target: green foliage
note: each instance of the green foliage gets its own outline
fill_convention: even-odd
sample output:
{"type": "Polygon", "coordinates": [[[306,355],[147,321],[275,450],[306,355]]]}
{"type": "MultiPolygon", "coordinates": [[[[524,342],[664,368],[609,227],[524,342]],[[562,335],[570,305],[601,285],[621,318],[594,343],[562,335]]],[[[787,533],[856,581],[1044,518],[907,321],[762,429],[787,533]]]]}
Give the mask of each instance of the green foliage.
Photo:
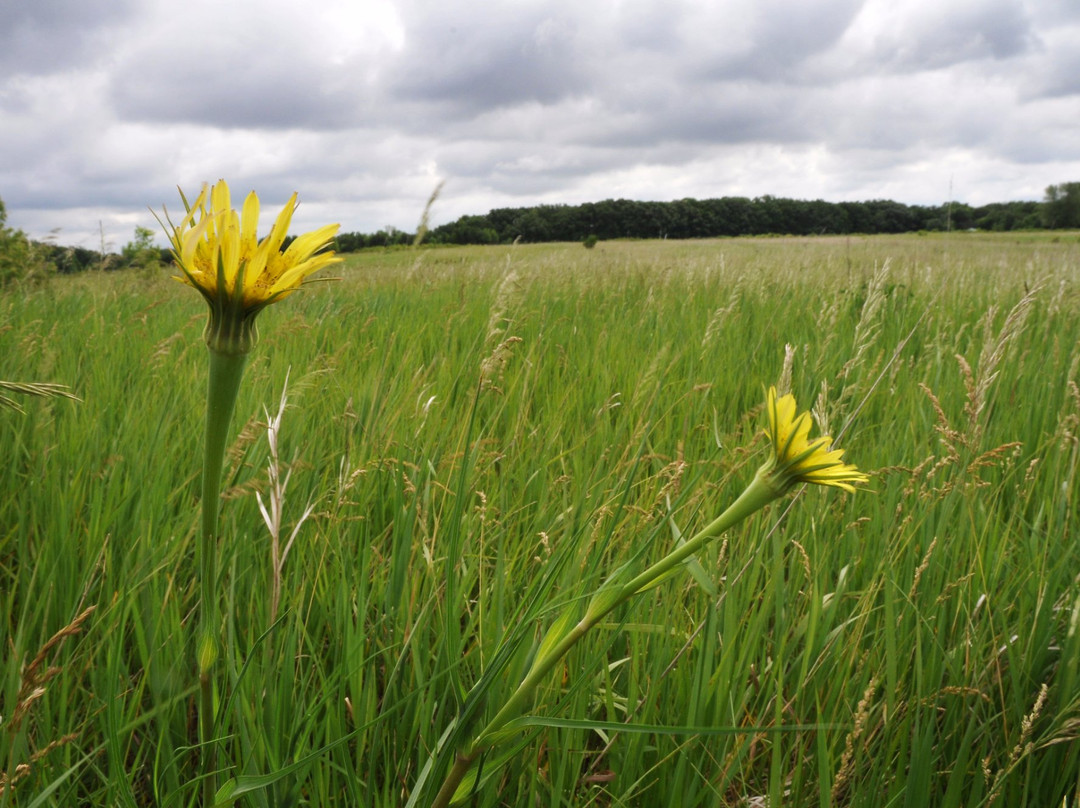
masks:
{"type": "Polygon", "coordinates": [[[135,238],[125,244],[120,252],[120,256],[127,265],[134,267],[145,267],[149,264],[159,264],[161,257],[161,250],[153,243],[155,232],[149,228],[135,225],[135,238]]]}
{"type": "Polygon", "coordinates": [[[594,234],[589,234],[583,241],[583,246],[587,249],[592,249],[596,246],[600,239],[594,234]]]}
{"type": "Polygon", "coordinates": [[[981,230],[1000,232],[1004,231],[1036,229],[1042,227],[1041,210],[1041,204],[1034,201],[1026,202],[994,203],[983,206],[976,211],[976,217],[975,226],[981,230]]]}
{"type": "MultiPolygon", "coordinates": [[[[779,805],[1059,805],[1075,802],[1080,775],[1080,636],[1077,448],[1080,303],[1075,297],[1076,241],[1037,234],[929,234],[924,237],[613,242],[588,254],[575,244],[356,253],[340,270],[341,282],[302,291],[264,313],[231,435],[220,562],[231,650],[218,703],[224,784],[233,777],[238,806],[399,806],[443,775],[429,755],[493,713],[522,678],[551,623],[619,566],[654,560],[729,504],[762,459],[763,388],[778,378],[786,344],[793,346],[792,392],[839,431],[850,461],[873,473],[872,494],[810,490],[755,517],[698,559],[716,594],[684,576],[652,590],[596,628],[542,687],[504,766],[485,765],[473,805],[779,805]],[[282,523],[289,532],[314,501],[284,567],[279,620],[271,623],[269,541],[254,494],[269,492],[263,406],[274,407],[290,367],[290,403],[282,421],[279,450],[292,472],[282,523]]],[[[192,685],[192,561],[205,388],[204,305],[197,293],[167,279],[119,272],[56,276],[24,293],[0,295],[0,379],[64,379],[84,403],[39,399],[21,415],[0,413],[0,548],[0,773],[19,778],[9,805],[189,806],[198,794],[192,685]],[[48,679],[27,687],[31,669],[48,679]]]]}
{"type": "Polygon", "coordinates": [[[620,199],[577,205],[546,205],[514,209],[496,209],[483,216],[468,216],[433,229],[428,240],[437,243],[465,244],[561,241],[582,241],[591,233],[604,240],[624,238],[670,238],[678,239],[765,235],[896,234],[927,230],[965,230],[977,227],[1004,230],[1038,226],[1038,202],[1009,202],[975,208],[961,203],[948,203],[935,207],[906,205],[888,200],[831,203],[823,200],[793,200],[766,195],[756,198],[683,199],[670,202],[645,202],[620,199]]]}
{"type": "Polygon", "coordinates": [[[160,270],[163,266],[163,254],[168,256],[168,251],[163,250],[155,245],[156,232],[152,229],[136,225],[134,232],[134,239],[123,247],[120,256],[122,265],[129,267],[150,271],[160,270]]]}
{"type": "Polygon", "coordinates": [[[415,239],[415,235],[391,227],[387,227],[372,234],[354,233],[341,233],[336,237],[334,249],[339,252],[347,253],[367,248],[404,246],[411,245],[415,239]]]}
{"type": "MultiPolygon", "coordinates": [[[[737,197],[701,200],[687,198],[670,202],[649,202],[620,199],[575,205],[540,205],[535,207],[494,209],[483,215],[468,215],[430,230],[424,239],[430,244],[483,245],[516,242],[581,241],[594,235],[599,239],[681,239],[785,234],[794,235],[893,234],[924,231],[962,231],[972,229],[1001,231],[1041,228],[1043,204],[1032,201],[1018,201],[974,207],[956,201],[935,207],[911,206],[887,200],[833,203],[822,200],[792,200],[767,195],[753,199],[737,197]]],[[[338,235],[335,249],[345,253],[373,247],[386,247],[412,242],[413,236],[390,229],[371,234],[345,233],[338,235]]]]}
{"type": "Polygon", "coordinates": [[[1080,182],[1068,182],[1057,185],[1052,185],[1047,187],[1042,208],[1044,226],[1051,229],[1080,228],[1080,182]]]}
{"type": "Polygon", "coordinates": [[[39,282],[55,271],[55,266],[45,258],[38,246],[32,243],[23,232],[6,226],[7,215],[4,203],[0,199],[0,288],[19,282],[39,282]]]}

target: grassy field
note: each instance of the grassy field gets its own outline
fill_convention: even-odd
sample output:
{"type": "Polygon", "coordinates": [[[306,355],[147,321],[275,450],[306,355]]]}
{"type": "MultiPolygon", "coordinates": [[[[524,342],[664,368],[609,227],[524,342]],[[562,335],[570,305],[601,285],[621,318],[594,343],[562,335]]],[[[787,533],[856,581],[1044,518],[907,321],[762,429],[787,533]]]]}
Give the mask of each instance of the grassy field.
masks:
{"type": "MultiPolygon", "coordinates": [[[[246,371],[227,462],[221,594],[228,647],[218,708],[223,779],[261,776],[239,806],[427,805],[466,730],[454,720],[466,702],[488,719],[515,688],[545,628],[622,564],[641,568],[715,516],[744,488],[766,455],[764,390],[787,375],[796,398],[872,477],[866,492],[808,488],[775,503],[702,552],[699,569],[644,593],[587,636],[539,691],[522,730],[485,759],[472,804],[516,806],[1045,806],[1080,805],[1080,554],[1076,475],[1080,438],[1080,243],[1076,236],[954,234],[950,236],[641,242],[371,252],[347,257],[336,283],[315,285],[259,315],[262,338],[246,371]],[[281,505],[279,548],[296,538],[280,566],[281,604],[274,615],[272,537],[255,495],[281,505]],[[271,492],[267,422],[278,413],[288,373],[288,403],[276,431],[282,495],[271,492]]],[[[189,806],[199,801],[193,587],[206,364],[200,295],[166,277],[128,272],[65,277],[0,292],[0,380],[68,383],[82,401],[20,398],[25,414],[0,408],[0,771],[6,783],[0,806],[189,806]]]]}

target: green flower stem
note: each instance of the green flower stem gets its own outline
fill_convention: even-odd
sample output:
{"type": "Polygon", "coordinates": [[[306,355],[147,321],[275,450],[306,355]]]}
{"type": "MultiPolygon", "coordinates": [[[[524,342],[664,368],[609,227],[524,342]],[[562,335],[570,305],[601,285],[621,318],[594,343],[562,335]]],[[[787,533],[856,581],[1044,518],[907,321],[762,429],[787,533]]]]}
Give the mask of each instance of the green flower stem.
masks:
{"type": "Polygon", "coordinates": [[[515,691],[494,717],[467,748],[459,754],[432,804],[433,808],[444,808],[450,804],[461,782],[479,756],[498,742],[498,734],[520,713],[538,685],[579,640],[605,616],[635,595],[647,590],[675,571],[680,564],[699,551],[708,543],[773,500],[784,494],[788,488],[786,480],[772,475],[772,463],[766,463],[758,472],[752,482],[726,510],[689,540],[624,585],[607,582],[601,586],[582,619],[542,657],[537,659],[515,691]]]}
{"type": "Polygon", "coordinates": [[[199,730],[202,759],[203,804],[212,806],[215,793],[216,745],[214,739],[215,708],[213,671],[219,655],[218,647],[220,628],[219,603],[217,580],[219,521],[222,470],[229,429],[246,360],[246,353],[223,353],[210,348],[209,377],[205,434],[205,450],[202,483],[202,528],[197,550],[198,589],[200,600],[200,624],[196,652],[200,687],[199,730]]]}
{"type": "Polygon", "coordinates": [[[726,510],[687,542],[677,548],[626,584],[620,602],[635,594],[645,591],[680,564],[699,551],[709,542],[786,492],[787,487],[771,475],[771,466],[767,464],[761,467],[750,484],[726,510]]]}

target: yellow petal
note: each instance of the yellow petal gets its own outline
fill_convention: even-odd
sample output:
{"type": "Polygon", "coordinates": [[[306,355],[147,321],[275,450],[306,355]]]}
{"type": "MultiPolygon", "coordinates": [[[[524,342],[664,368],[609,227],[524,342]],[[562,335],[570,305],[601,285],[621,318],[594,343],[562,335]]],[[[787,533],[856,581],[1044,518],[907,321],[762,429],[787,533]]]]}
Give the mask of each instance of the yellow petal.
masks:
{"type": "Polygon", "coordinates": [[[314,253],[328,245],[333,238],[339,227],[338,223],[321,227],[317,230],[299,236],[291,243],[285,252],[284,257],[286,264],[298,263],[306,260],[314,253]]]}
{"type": "Polygon", "coordinates": [[[810,439],[809,435],[813,420],[808,412],[798,413],[794,398],[789,394],[777,399],[775,388],[770,388],[767,395],[768,429],[773,446],[773,458],[770,463],[771,474],[785,487],[801,482],[832,486],[854,491],[853,483],[865,483],[869,478],[852,465],[843,463],[843,450],[831,449],[832,438],[826,436],[810,439]]]}
{"type": "Polygon", "coordinates": [[[326,253],[315,256],[309,260],[288,269],[275,281],[272,287],[272,292],[281,296],[287,290],[294,290],[300,286],[304,279],[327,266],[334,263],[338,263],[343,260],[331,253],[326,253]]]}
{"type": "MultiPolygon", "coordinates": [[[[293,193],[278,215],[270,232],[262,241],[258,241],[259,200],[254,191],[246,195],[241,213],[232,209],[229,186],[223,179],[212,186],[204,185],[193,204],[181,193],[185,208],[184,217],[177,226],[170,221],[170,242],[183,272],[181,280],[199,289],[212,305],[212,312],[219,311],[218,303],[229,297],[241,307],[229,306],[230,316],[242,315],[246,324],[239,332],[208,327],[208,331],[227,341],[251,326],[249,315],[300,286],[308,275],[339,260],[332,251],[320,252],[329,246],[339,225],[327,225],[300,236],[283,253],[282,248],[297,205],[297,194],[293,193]]],[[[218,345],[223,350],[249,350],[252,338],[249,334],[227,345],[218,345]]]]}
{"type": "Polygon", "coordinates": [[[240,266],[240,226],[239,219],[235,211],[231,209],[225,209],[218,216],[219,230],[217,237],[220,259],[225,281],[225,291],[231,295],[235,290],[240,266]]]}
{"type": "Polygon", "coordinates": [[[218,213],[229,210],[231,210],[231,203],[230,192],[227,184],[222,178],[211,188],[211,208],[213,212],[218,213]]]}
{"type": "Polygon", "coordinates": [[[249,254],[253,253],[257,242],[257,228],[259,216],[259,199],[253,190],[245,199],[241,217],[241,243],[245,253],[249,254]]]}
{"type": "Polygon", "coordinates": [[[297,195],[294,191],[278,216],[270,233],[264,241],[270,253],[280,252],[281,245],[288,234],[288,229],[290,225],[292,216],[297,206],[297,195]]]}

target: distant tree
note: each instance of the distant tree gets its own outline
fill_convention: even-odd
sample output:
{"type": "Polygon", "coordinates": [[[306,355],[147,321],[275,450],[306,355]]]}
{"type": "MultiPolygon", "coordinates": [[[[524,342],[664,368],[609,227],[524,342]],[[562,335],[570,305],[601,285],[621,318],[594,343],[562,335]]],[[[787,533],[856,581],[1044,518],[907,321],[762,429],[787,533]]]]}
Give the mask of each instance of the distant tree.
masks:
{"type": "Polygon", "coordinates": [[[542,208],[529,208],[524,210],[514,222],[511,230],[515,231],[511,239],[519,237],[526,242],[541,242],[554,240],[550,223],[542,208]]]}
{"type": "Polygon", "coordinates": [[[963,203],[953,202],[948,205],[949,229],[954,230],[969,230],[975,226],[975,221],[974,210],[968,205],[963,203]]]}
{"type": "Polygon", "coordinates": [[[975,208],[974,213],[976,227],[982,230],[995,231],[1008,231],[1022,229],[1035,229],[1041,226],[1040,212],[1041,204],[1033,201],[1014,201],[1005,203],[993,203],[975,208]]]}
{"type": "Polygon", "coordinates": [[[334,247],[335,251],[341,253],[348,253],[357,251],[364,247],[364,234],[355,232],[348,232],[346,233],[339,233],[336,237],[334,247]]]}
{"type": "Polygon", "coordinates": [[[43,245],[36,245],[30,241],[23,231],[6,227],[7,214],[3,201],[0,199],[0,288],[15,282],[34,281],[39,280],[55,272],[55,266],[47,259],[43,245]]]}
{"type": "Polygon", "coordinates": [[[363,247],[384,247],[399,246],[411,244],[416,235],[399,230],[393,226],[388,226],[384,229],[381,229],[372,234],[363,237],[363,247]]]}
{"type": "MultiPolygon", "coordinates": [[[[101,256],[97,251],[82,247],[63,247],[55,245],[48,245],[48,258],[56,267],[58,273],[67,274],[84,271],[100,266],[101,256]]],[[[166,261],[171,260],[167,256],[166,261]]]]}
{"type": "Polygon", "coordinates": [[[671,215],[668,233],[669,237],[678,239],[699,238],[710,234],[706,226],[707,215],[705,206],[698,200],[691,198],[685,198],[669,203],[671,215]]]}
{"type": "Polygon", "coordinates": [[[160,269],[164,260],[163,253],[168,253],[154,245],[155,232],[151,229],[136,225],[133,240],[124,246],[121,251],[121,265],[150,271],[160,269]]]}
{"type": "Polygon", "coordinates": [[[455,244],[493,244],[499,242],[499,235],[486,216],[463,216],[454,222],[438,226],[430,231],[427,238],[429,243],[455,244]]]}
{"type": "Polygon", "coordinates": [[[721,236],[736,236],[747,235],[753,232],[754,208],[754,202],[747,197],[725,197],[725,198],[710,200],[708,204],[713,208],[715,216],[716,232],[712,235],[721,236]]]}
{"type": "MultiPolygon", "coordinates": [[[[1039,227],[1039,211],[1045,213],[1045,205],[1035,202],[1012,202],[974,208],[958,201],[937,206],[907,205],[886,199],[834,203],[821,200],[795,200],[767,195],[756,198],[726,197],[701,200],[689,198],[668,202],[645,202],[614,198],[580,205],[542,205],[530,207],[493,209],[483,216],[467,216],[435,228],[428,237],[431,242],[465,244],[509,243],[518,238],[531,242],[558,241],[581,241],[593,233],[601,240],[621,238],[672,238],[681,239],[770,234],[814,235],[829,234],[887,234],[932,230],[981,228],[999,230],[1039,227]]],[[[1080,199],[1080,192],[1069,196],[1067,186],[1058,196],[1080,199]]]]}
{"type": "Polygon", "coordinates": [[[1047,187],[1042,207],[1042,217],[1044,226],[1051,229],[1074,228],[1080,228],[1080,182],[1069,182],[1047,187]]]}

